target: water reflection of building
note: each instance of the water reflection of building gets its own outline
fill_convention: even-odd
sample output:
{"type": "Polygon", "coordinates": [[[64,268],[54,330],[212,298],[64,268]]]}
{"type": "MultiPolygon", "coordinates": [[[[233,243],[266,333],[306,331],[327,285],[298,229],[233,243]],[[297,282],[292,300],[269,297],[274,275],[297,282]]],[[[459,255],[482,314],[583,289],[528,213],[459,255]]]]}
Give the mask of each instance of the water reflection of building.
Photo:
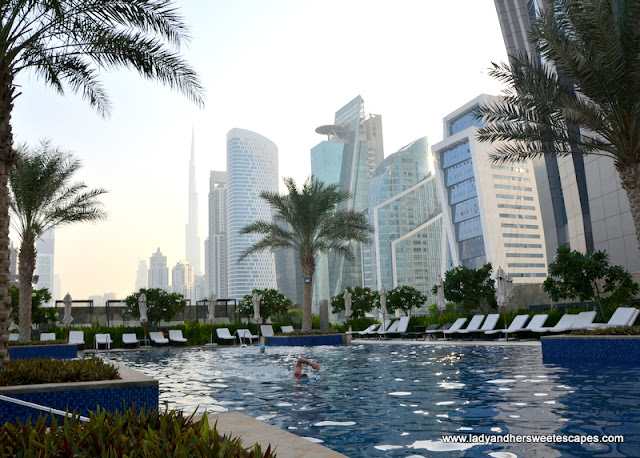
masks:
{"type": "MultiPolygon", "coordinates": [[[[348,191],[352,197],[337,209],[351,209],[357,211],[366,211],[368,207],[368,198],[369,184],[373,173],[384,157],[381,116],[371,114],[365,115],[363,99],[359,96],[336,112],[333,124],[319,127],[315,132],[327,136],[327,140],[323,141],[311,149],[311,170],[314,177],[328,184],[338,184],[342,191],[348,191]]],[[[364,282],[362,245],[358,243],[352,243],[351,247],[356,258],[355,262],[348,262],[342,257],[331,253],[327,256],[318,257],[314,282],[314,313],[317,313],[319,301],[324,300],[330,301],[331,297],[338,294],[348,286],[362,286],[364,282]]]]}
{"type": "Polygon", "coordinates": [[[365,286],[378,290],[383,284],[388,290],[394,287],[405,285],[414,287],[429,297],[428,303],[434,303],[431,290],[441,272],[442,264],[442,208],[434,174],[430,169],[431,163],[427,137],[423,137],[402,148],[397,152],[387,157],[377,168],[370,182],[368,213],[370,222],[374,228],[374,243],[364,248],[365,286]]]}
{"type": "Polygon", "coordinates": [[[476,133],[481,121],[475,118],[475,109],[482,103],[487,103],[497,98],[483,95],[469,102],[444,118],[444,140],[432,147],[436,162],[436,174],[443,204],[443,213],[445,233],[450,248],[444,268],[462,265],[471,268],[479,268],[488,262],[492,263],[495,270],[500,266],[510,273],[516,283],[540,283],[546,278],[547,264],[543,224],[532,162],[497,165],[490,162],[488,155],[491,151],[492,145],[476,141],[476,133]]]}

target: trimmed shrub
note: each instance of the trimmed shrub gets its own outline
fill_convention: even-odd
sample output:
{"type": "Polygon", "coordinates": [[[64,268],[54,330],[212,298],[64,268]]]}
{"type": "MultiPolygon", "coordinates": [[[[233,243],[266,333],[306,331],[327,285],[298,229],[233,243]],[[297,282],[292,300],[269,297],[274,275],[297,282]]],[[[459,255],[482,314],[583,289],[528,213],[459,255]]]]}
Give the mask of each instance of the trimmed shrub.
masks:
{"type": "Polygon", "coordinates": [[[206,415],[195,423],[192,415],[185,417],[181,411],[161,411],[155,409],[147,413],[144,408],[139,411],[134,407],[121,412],[110,413],[99,408],[96,412],[91,412],[89,422],[84,422],[42,414],[33,423],[30,418],[25,422],[7,423],[0,427],[0,456],[31,456],[54,457],[83,456],[124,457],[174,456],[187,457],[235,457],[268,458],[273,457],[270,446],[263,452],[259,445],[255,444],[245,448],[239,438],[220,436],[215,429],[211,429],[206,415]]]}
{"type": "Polygon", "coordinates": [[[0,368],[0,386],[30,385],[34,384],[112,380],[120,379],[117,368],[97,358],[67,361],[51,359],[28,359],[12,361],[0,368]]]}

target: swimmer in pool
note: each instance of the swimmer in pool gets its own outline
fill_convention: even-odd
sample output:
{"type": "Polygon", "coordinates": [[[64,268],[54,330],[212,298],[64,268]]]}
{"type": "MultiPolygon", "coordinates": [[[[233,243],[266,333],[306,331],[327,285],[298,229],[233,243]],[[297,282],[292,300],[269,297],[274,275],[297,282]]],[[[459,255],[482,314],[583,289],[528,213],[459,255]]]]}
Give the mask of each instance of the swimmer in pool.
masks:
{"type": "Polygon", "coordinates": [[[265,345],[261,345],[259,349],[260,351],[260,353],[265,353],[266,348],[265,345]]]}
{"type": "Polygon", "coordinates": [[[302,365],[305,364],[309,365],[312,369],[316,370],[320,370],[320,365],[316,363],[312,363],[310,360],[303,358],[298,358],[293,377],[299,379],[308,378],[308,375],[302,373],[302,365]]]}

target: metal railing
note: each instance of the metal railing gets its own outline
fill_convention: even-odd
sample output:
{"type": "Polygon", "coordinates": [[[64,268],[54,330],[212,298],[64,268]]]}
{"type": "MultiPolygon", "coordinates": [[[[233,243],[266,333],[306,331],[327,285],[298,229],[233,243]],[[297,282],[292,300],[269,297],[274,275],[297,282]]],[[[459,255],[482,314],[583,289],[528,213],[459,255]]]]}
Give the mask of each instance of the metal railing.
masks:
{"type": "Polygon", "coordinates": [[[80,415],[76,415],[72,413],[59,410],[26,401],[13,398],[4,395],[0,395],[0,401],[3,401],[42,411],[62,416],[74,418],[84,422],[89,422],[89,418],[80,415]]]}

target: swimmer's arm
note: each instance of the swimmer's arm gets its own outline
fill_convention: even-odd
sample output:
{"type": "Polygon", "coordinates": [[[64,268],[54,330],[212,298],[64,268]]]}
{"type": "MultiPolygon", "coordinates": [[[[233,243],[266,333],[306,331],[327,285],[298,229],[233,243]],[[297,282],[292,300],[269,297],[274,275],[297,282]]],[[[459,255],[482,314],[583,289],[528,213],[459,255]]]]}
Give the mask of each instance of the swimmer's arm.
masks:
{"type": "Polygon", "coordinates": [[[299,357],[296,366],[296,372],[297,374],[301,373],[302,368],[302,364],[306,364],[310,366],[315,370],[319,370],[320,368],[319,364],[315,363],[313,363],[309,360],[305,358],[299,357]]]}

